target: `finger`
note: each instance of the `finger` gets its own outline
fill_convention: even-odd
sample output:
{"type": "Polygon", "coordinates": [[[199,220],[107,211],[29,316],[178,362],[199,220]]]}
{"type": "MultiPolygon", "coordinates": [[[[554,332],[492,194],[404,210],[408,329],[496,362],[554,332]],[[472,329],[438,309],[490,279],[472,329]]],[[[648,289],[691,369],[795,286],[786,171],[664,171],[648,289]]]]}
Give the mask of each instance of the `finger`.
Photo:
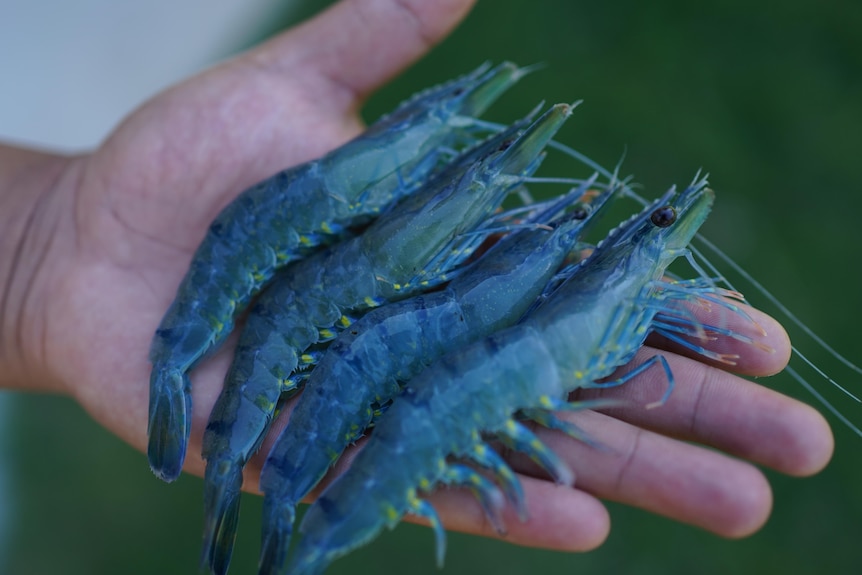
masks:
{"type": "MultiPolygon", "coordinates": [[[[638,507],[678,521],[698,526],[726,537],[741,537],[751,534],[762,526],[771,511],[772,497],[769,485],[762,473],[754,466],[719,453],[653,433],[601,413],[581,412],[572,420],[605,447],[601,450],[564,437],[560,433],[537,430],[539,437],[569,464],[575,474],[577,487],[596,496],[638,507]]],[[[510,456],[513,468],[527,474],[540,474],[531,461],[519,453],[510,456]]]]}
{"type": "Polygon", "coordinates": [[[250,54],[251,58],[282,71],[300,70],[304,73],[315,73],[333,85],[347,90],[349,103],[354,106],[370,93],[423,55],[446,36],[467,14],[476,0],[343,0],[304,24],[260,46],[250,54]]]}
{"type": "Polygon", "coordinates": [[[674,302],[672,308],[682,310],[702,326],[713,326],[731,332],[734,336],[717,334],[706,329],[702,337],[692,337],[682,336],[684,340],[724,356],[723,360],[713,360],[660,334],[652,334],[648,341],[650,345],[697,359],[704,363],[745,375],[762,376],[778,373],[786,366],[791,354],[790,340],[784,328],[770,316],[750,306],[725,298],[718,298],[739,311],[700,298],[693,302],[674,302]]]}
{"type": "MultiPolygon", "coordinates": [[[[506,533],[500,533],[490,521],[473,495],[466,489],[439,489],[429,499],[441,517],[444,525],[448,529],[482,536],[502,539],[508,542],[524,546],[557,550],[582,552],[596,548],[604,542],[610,530],[610,518],[604,505],[593,496],[580,490],[527,476],[519,476],[524,492],[528,515],[525,521],[521,520],[512,505],[506,505],[501,517],[506,533]]],[[[408,515],[405,520],[428,524],[422,520],[408,515]]]]}
{"type": "MultiPolygon", "coordinates": [[[[577,393],[578,400],[600,396],[624,399],[628,406],[603,411],[635,425],[685,440],[698,442],[792,475],[803,476],[817,473],[829,462],[834,446],[831,431],[824,417],[810,406],[762,386],[688,358],[664,353],[676,383],[665,404],[653,409],[643,408],[665,395],[668,383],[662,369],[653,368],[622,386],[601,390],[585,390],[577,393]]],[[[659,353],[656,349],[643,348],[630,364],[616,371],[610,378],[617,378],[659,353]]]]}

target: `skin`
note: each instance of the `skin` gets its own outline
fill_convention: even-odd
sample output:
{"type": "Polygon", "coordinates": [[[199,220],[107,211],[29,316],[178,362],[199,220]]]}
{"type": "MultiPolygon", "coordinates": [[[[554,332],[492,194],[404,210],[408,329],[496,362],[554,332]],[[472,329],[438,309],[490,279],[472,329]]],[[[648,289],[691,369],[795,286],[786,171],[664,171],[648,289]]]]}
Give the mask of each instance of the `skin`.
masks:
{"type": "MultiPolygon", "coordinates": [[[[363,128],[356,111],[370,93],[438,43],[470,11],[472,0],[344,0],[316,18],[164,92],[130,115],[97,150],[74,157],[0,145],[0,387],[69,394],[109,431],[145,452],[150,340],[209,222],[239,191],[278,170],[318,156],[357,134],[363,128]]],[[[720,338],[703,345],[721,352],[740,354],[735,365],[712,366],[657,338],[633,362],[640,363],[664,348],[677,384],[666,405],[648,411],[644,406],[662,396],[667,384],[661,370],[652,369],[623,387],[580,394],[578,398],[605,396],[628,398],[630,405],[612,410],[567,414],[608,449],[600,452],[551,431],[538,430],[539,435],[569,463],[577,477],[575,488],[557,486],[521,456],[509,453],[511,463],[522,476],[531,518],[521,523],[511,508],[504,513],[510,543],[580,552],[600,545],[609,533],[610,519],[600,499],[618,500],[729,537],[747,536],[762,526],[771,511],[771,490],[757,464],[800,477],[821,471],[832,455],[833,438],[826,422],[813,408],[730,373],[759,376],[780,372],[790,356],[789,342],[783,328],[770,318],[752,309],[756,324],[731,316],[727,325],[766,344],[764,349],[720,338]]],[[[234,339],[193,374],[194,423],[185,471],[202,476],[200,453],[202,433],[230,360],[234,339]]],[[[449,489],[431,497],[448,528],[498,537],[469,493],[449,489]]],[[[269,439],[247,470],[245,488],[254,492],[269,439]]],[[[335,473],[349,464],[357,445],[338,463],[335,473]]],[[[276,437],[290,412],[288,408],[269,436],[276,437]]],[[[712,311],[695,306],[695,313],[706,321],[712,311]]]]}

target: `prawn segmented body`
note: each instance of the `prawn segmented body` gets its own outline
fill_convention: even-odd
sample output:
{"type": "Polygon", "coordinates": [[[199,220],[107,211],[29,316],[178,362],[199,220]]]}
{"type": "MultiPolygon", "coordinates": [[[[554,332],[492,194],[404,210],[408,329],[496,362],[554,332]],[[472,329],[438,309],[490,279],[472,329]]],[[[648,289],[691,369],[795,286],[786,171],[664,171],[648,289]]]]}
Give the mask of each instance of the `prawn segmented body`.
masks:
{"type": "Polygon", "coordinates": [[[596,181],[593,176],[574,191],[533,214],[522,223],[528,227],[507,234],[467,270],[454,279],[444,291],[419,296],[373,310],[340,335],[313,370],[289,422],[267,458],[261,477],[261,489],[264,493],[263,546],[260,573],[275,572],[283,564],[289,544],[296,504],[313,488],[346,447],[361,436],[374,417],[377,406],[385,406],[400,389],[400,385],[451,348],[457,348],[516,322],[540,293],[578,242],[579,237],[617,188],[611,187],[584,206],[550,219],[577,200],[596,181]]]}
{"type": "MultiPolygon", "coordinates": [[[[524,499],[516,475],[484,440],[485,434],[493,434],[505,445],[525,452],[561,483],[571,483],[572,473],[562,460],[513,417],[518,413],[549,427],[566,430],[566,426],[550,410],[596,407],[594,402],[568,403],[565,399],[573,389],[617,384],[596,382],[633,357],[650,330],[656,313],[675,314],[673,307],[664,311],[653,296],[669,263],[687,252],[686,246],[707,216],[714,196],[701,179],[679,194],[672,190],[649,208],[612,231],[524,321],[443,357],[413,379],[377,423],[373,435],[343,476],[335,480],[306,513],[299,529],[301,538],[287,570],[294,575],[321,574],[332,560],[371,539],[385,526],[393,527],[406,512],[428,518],[437,535],[438,562],[443,558],[445,534],[434,508],[418,495],[439,483],[467,485],[475,492],[492,521],[503,529],[497,512],[505,500],[499,488],[467,463],[489,469],[524,517],[524,499]]],[[[636,373],[664,359],[659,355],[635,369],[636,373]]]]}
{"type": "Polygon", "coordinates": [[[270,424],[280,395],[289,389],[290,376],[299,365],[301,354],[311,345],[332,338],[340,325],[347,325],[346,315],[393,300],[406,298],[447,278],[447,272],[466,258],[481,242],[483,235],[475,231],[485,225],[494,226],[493,214],[508,194],[536,170],[543,156],[543,148],[572,112],[568,104],[555,105],[523,131],[519,124],[478,145],[479,155],[473,150],[464,153],[468,161],[453,160],[453,165],[371,224],[363,234],[290,266],[267,288],[256,302],[241,333],[236,354],[204,434],[203,455],[206,460],[205,493],[204,559],[217,574],[227,570],[236,526],[243,466],[258,448],[270,424]]]}
{"type": "Polygon", "coordinates": [[[224,208],[211,225],[154,336],[150,351],[151,371],[148,431],[148,457],[153,472],[166,481],[174,481],[181,471],[191,426],[191,398],[188,371],[222,342],[232,330],[234,319],[280,267],[309,253],[314,247],[338,238],[345,229],[377,213],[424,181],[437,164],[442,150],[467,137],[471,117],[482,113],[497,97],[525,73],[513,64],[505,63],[489,70],[485,65],[465,77],[421,93],[408,100],[361,135],[319,159],[283,171],[246,190],[224,208]]]}

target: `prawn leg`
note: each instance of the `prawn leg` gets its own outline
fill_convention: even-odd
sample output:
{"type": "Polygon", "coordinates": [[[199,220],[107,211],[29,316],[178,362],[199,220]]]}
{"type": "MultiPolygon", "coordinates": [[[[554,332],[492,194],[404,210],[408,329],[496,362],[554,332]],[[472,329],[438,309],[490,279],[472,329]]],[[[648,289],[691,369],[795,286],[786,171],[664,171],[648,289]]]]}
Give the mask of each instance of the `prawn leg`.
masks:
{"type": "Polygon", "coordinates": [[[540,409],[529,409],[520,411],[526,418],[537,423],[545,428],[559,431],[574,439],[582,442],[595,448],[601,445],[591,437],[582,429],[574,423],[561,419],[553,413],[540,409]]]}
{"type": "Polygon", "coordinates": [[[587,389],[591,388],[598,389],[603,389],[617,387],[625,384],[657,364],[661,366],[666,377],[667,385],[667,389],[660,399],[647,405],[646,408],[651,409],[663,405],[669,397],[675,385],[674,376],[666,359],[661,355],[655,355],[622,376],[613,380],[600,382],[582,383],[580,387],[587,389]]]}
{"type": "Polygon", "coordinates": [[[498,534],[503,535],[507,532],[501,516],[501,511],[505,502],[504,496],[498,487],[491,481],[473,469],[465,465],[456,463],[448,464],[441,478],[441,482],[447,484],[467,487],[479,502],[486,516],[498,534]]]}
{"type": "Polygon", "coordinates": [[[527,519],[527,512],[523,489],[519,481],[510,467],[487,443],[477,442],[466,455],[469,460],[491,471],[502,487],[507,499],[514,505],[519,517],[523,521],[527,519]]]}
{"type": "Polygon", "coordinates": [[[543,469],[549,473],[557,484],[569,486],[574,485],[574,476],[571,470],[560,457],[549,448],[532,432],[522,424],[513,419],[508,419],[502,428],[497,430],[497,439],[510,449],[524,453],[543,469]]]}
{"type": "Polygon", "coordinates": [[[408,509],[410,513],[428,520],[435,534],[436,562],[438,568],[443,568],[446,548],[446,534],[439,516],[434,508],[430,503],[412,494],[408,496],[408,509]]]}

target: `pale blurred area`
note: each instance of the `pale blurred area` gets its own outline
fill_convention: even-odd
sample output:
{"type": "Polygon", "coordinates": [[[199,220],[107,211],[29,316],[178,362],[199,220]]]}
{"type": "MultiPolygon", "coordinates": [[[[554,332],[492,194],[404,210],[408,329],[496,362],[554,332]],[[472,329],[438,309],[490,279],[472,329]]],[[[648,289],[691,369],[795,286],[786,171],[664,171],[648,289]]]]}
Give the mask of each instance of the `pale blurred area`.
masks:
{"type": "MultiPolygon", "coordinates": [[[[0,141],[62,151],[77,151],[96,147],[124,116],[158,91],[235,52],[266,28],[266,21],[277,15],[283,19],[286,10],[303,2],[268,0],[155,0],[140,2],[108,0],[0,0],[0,141]]],[[[14,483],[25,479],[15,477],[4,465],[13,440],[4,429],[15,406],[15,396],[0,391],[0,573],[7,573],[3,565],[9,538],[15,524],[14,483]]]]}
{"type": "Polygon", "coordinates": [[[0,91],[0,140],[56,149],[79,150],[96,146],[127,113],[153,94],[236,50],[262,29],[267,19],[284,13],[285,7],[299,2],[268,0],[152,0],[141,2],[102,0],[0,0],[0,69],[3,78],[0,91]]]}

